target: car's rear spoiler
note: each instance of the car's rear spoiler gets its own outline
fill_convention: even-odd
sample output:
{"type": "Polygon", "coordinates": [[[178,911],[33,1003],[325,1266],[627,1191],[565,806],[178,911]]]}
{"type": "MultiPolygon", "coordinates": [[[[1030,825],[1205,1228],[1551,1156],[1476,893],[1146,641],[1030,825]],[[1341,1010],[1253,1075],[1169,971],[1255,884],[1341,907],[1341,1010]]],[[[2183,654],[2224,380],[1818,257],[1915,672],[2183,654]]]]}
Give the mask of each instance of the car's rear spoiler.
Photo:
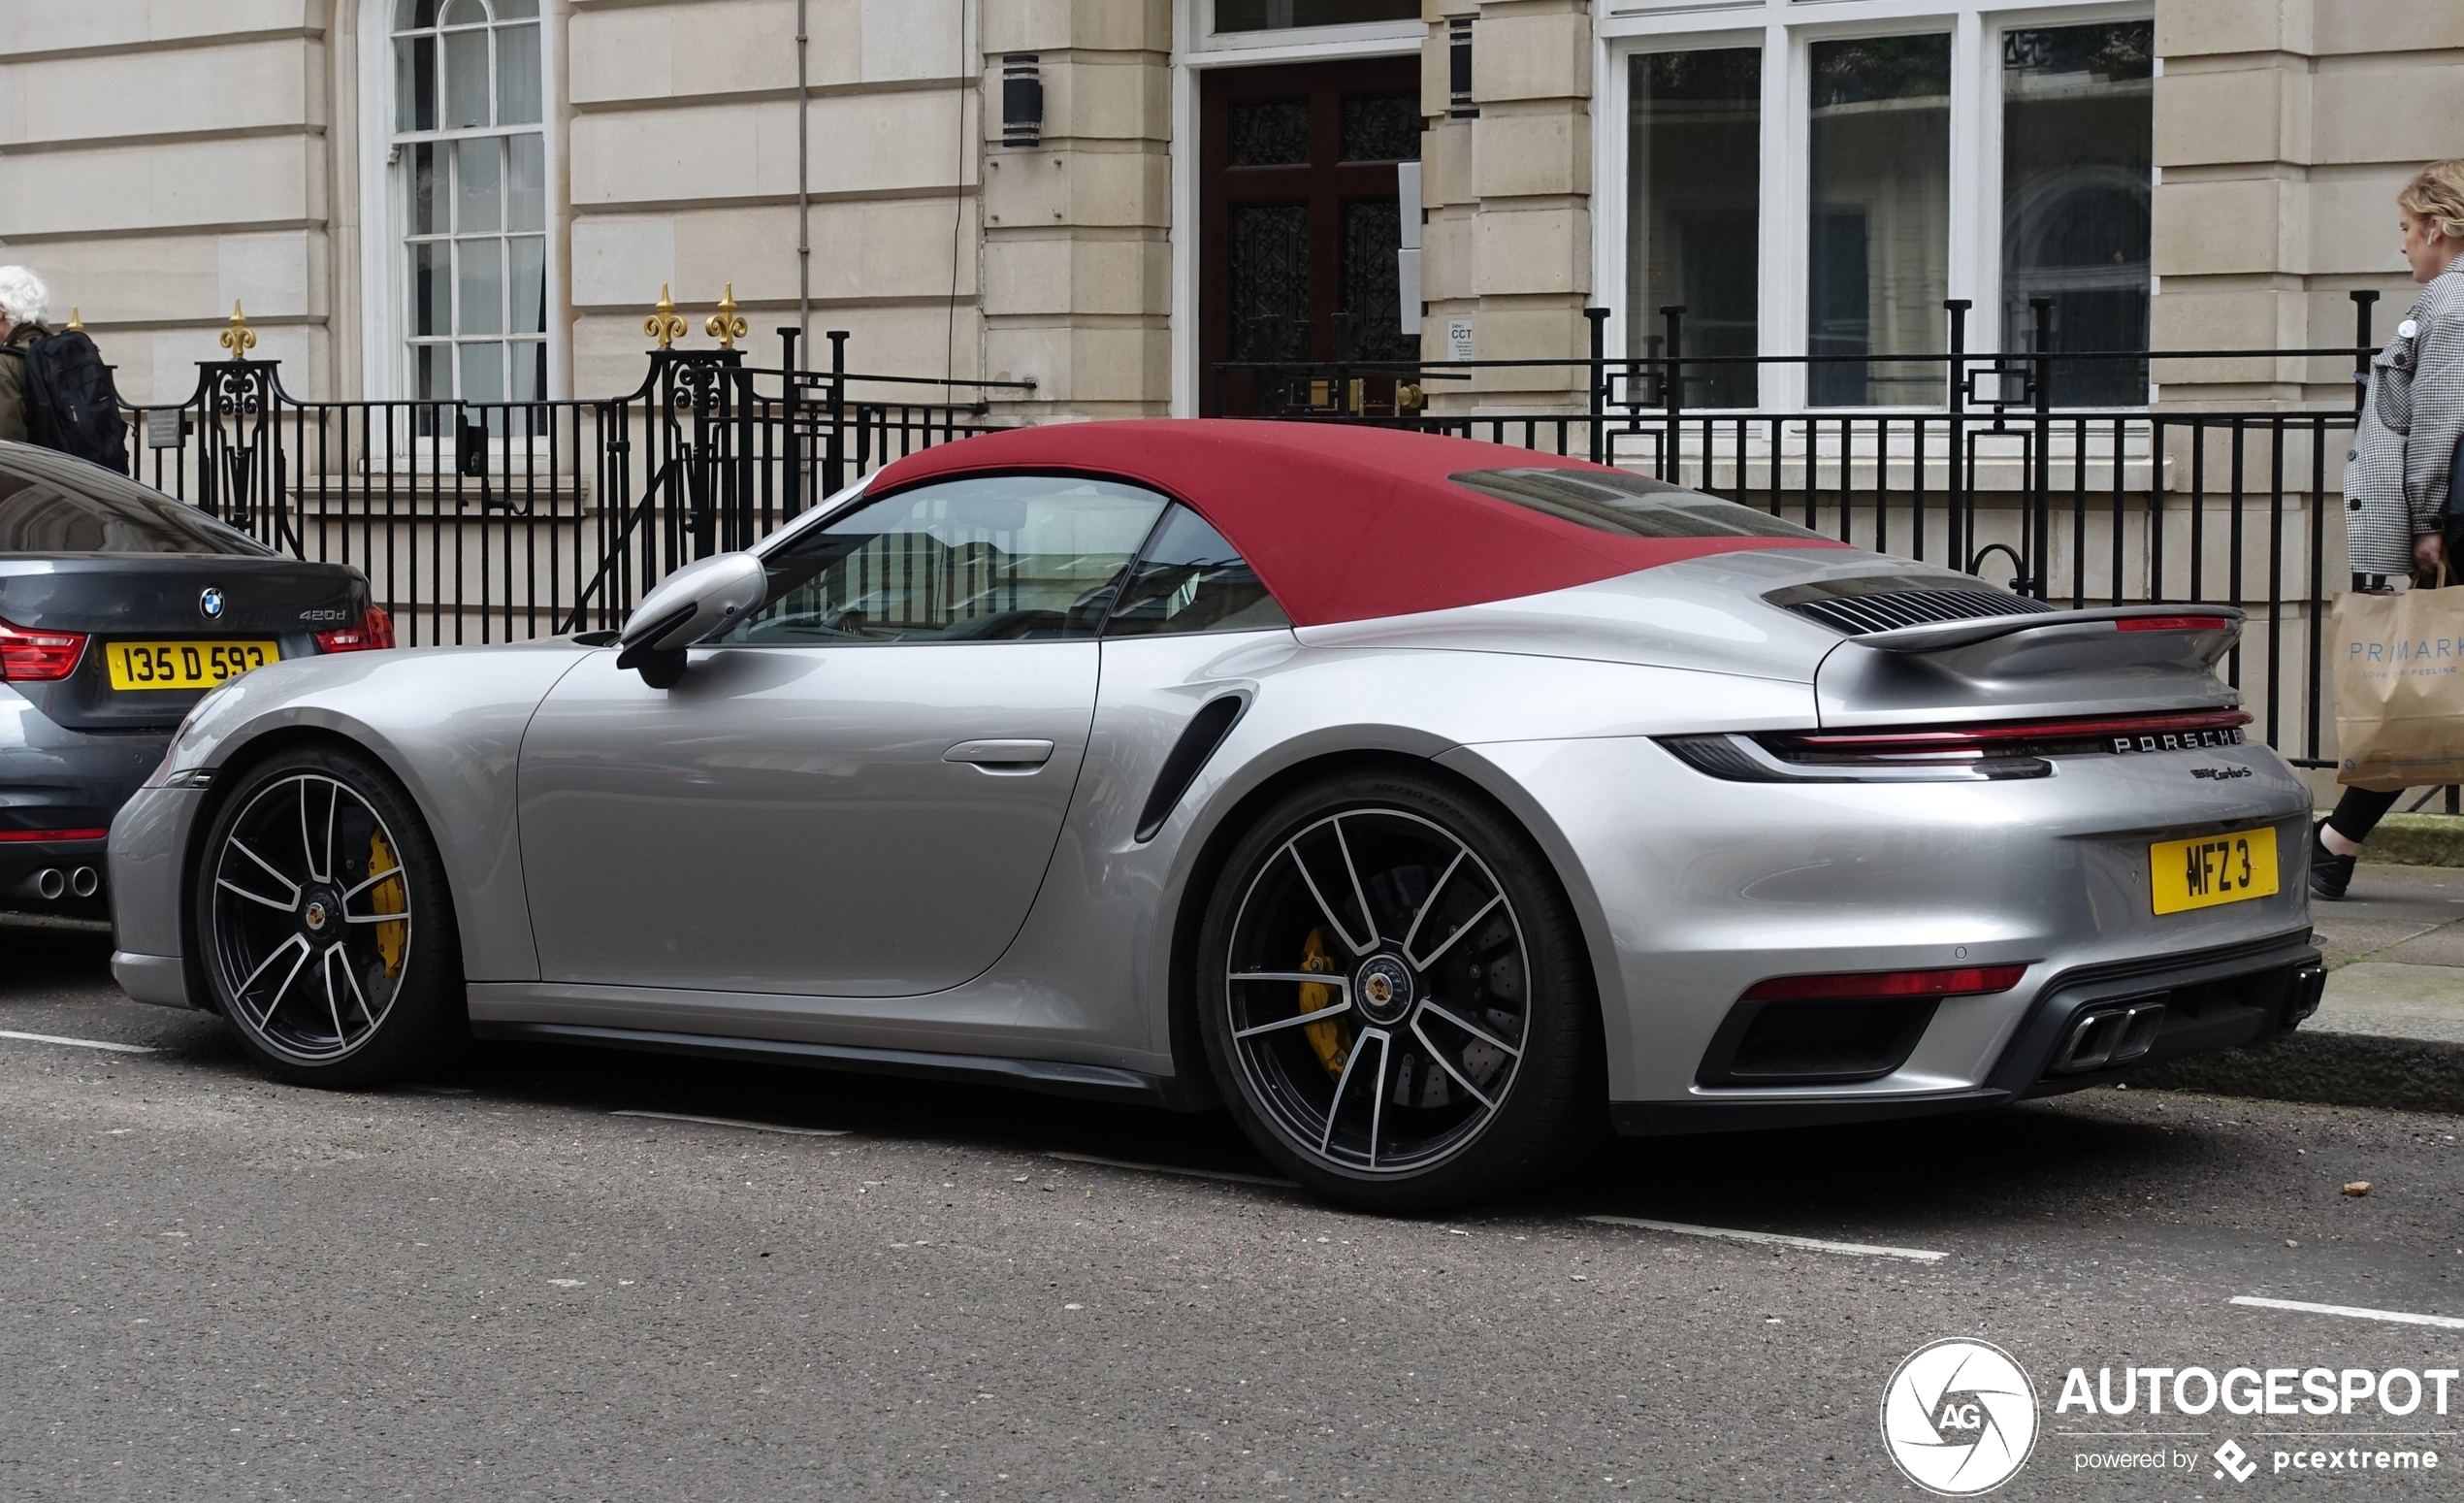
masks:
{"type": "Polygon", "coordinates": [[[2159,604],[2021,614],[1909,627],[1849,638],[1827,654],[1816,674],[1818,712],[1824,725],[1908,724],[1937,720],[2009,720],[2112,710],[2147,711],[2237,705],[2240,698],[2212,672],[2239,637],[2246,614],[2235,607],[2204,604],[2159,604]]]}
{"type": "Polygon", "coordinates": [[[2212,664],[2231,645],[2246,618],[2246,612],[2230,605],[2144,605],[2019,614],[1900,628],[1856,637],[1858,645],[1893,653],[1930,653],[2025,634],[2032,641],[2109,637],[2121,632],[2173,632],[2195,636],[2216,635],[2221,643],[2205,657],[2212,664]]]}

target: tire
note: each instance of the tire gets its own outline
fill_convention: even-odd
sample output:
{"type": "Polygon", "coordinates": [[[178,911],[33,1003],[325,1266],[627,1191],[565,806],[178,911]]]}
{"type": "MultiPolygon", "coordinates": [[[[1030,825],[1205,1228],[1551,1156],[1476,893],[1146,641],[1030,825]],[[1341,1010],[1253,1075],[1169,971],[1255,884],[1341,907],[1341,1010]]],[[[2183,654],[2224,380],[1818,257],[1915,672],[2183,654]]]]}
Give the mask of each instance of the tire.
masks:
{"type": "Polygon", "coordinates": [[[361,753],[315,746],[279,753],[245,771],[219,803],[197,868],[192,916],[208,987],[243,1048],[276,1076],[296,1084],[332,1088],[361,1087],[421,1073],[468,1035],[457,932],[441,862],[417,809],[390,773],[361,753]]]}
{"type": "Polygon", "coordinates": [[[1367,1211],[1438,1211],[1548,1179],[1572,1165],[1605,1115],[1597,1003],[1577,924],[1544,855],[1508,814],[1458,784],[1414,770],[1337,775],[1303,786],[1267,811],[1230,852],[1205,912],[1194,990],[1209,1060],[1226,1103],[1261,1152],[1320,1196],[1367,1211]]]}

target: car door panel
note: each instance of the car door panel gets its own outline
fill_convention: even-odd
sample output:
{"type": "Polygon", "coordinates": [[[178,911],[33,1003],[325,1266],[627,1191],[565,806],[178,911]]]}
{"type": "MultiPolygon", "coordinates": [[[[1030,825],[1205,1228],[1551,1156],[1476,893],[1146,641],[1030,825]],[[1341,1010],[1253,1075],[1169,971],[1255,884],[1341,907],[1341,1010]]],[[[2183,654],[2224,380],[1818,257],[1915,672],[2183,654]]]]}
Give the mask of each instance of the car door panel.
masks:
{"type": "Polygon", "coordinates": [[[566,678],[542,704],[523,748],[519,820],[545,981],[845,997],[907,997],[953,988],[990,966],[1023,924],[1057,838],[1086,744],[1096,686],[1097,647],[1091,639],[834,646],[696,648],[683,680],[661,692],[600,653],[566,678]]]}

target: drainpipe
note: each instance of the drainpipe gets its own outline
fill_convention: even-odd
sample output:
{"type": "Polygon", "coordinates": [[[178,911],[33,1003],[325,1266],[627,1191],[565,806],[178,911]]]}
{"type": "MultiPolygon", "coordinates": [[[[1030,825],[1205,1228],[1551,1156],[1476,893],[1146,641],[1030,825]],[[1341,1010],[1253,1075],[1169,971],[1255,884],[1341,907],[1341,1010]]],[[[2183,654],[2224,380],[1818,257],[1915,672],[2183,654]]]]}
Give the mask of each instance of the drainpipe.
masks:
{"type": "Polygon", "coordinates": [[[798,161],[797,185],[799,295],[798,321],[800,343],[809,346],[810,326],[809,152],[807,59],[808,46],[807,0],[796,0],[796,24],[798,161]]]}

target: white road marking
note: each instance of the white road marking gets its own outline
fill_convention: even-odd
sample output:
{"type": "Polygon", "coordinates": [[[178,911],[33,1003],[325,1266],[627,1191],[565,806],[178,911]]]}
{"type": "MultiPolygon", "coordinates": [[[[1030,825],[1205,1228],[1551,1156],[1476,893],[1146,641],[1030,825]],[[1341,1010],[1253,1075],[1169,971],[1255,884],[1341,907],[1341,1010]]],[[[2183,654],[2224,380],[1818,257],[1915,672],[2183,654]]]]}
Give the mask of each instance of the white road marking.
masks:
{"type": "Polygon", "coordinates": [[[850,1129],[822,1129],[698,1115],[641,1110],[625,1109],[613,1111],[609,1115],[692,1123],[788,1135],[822,1136],[849,1135],[850,1129]]]}
{"type": "Polygon", "coordinates": [[[2243,1295],[2231,1296],[2230,1303],[2241,1306],[2352,1318],[2453,1329],[2464,1329],[2464,1318],[2460,1318],[2243,1295]]]}
{"type": "Polygon", "coordinates": [[[145,1054],[158,1052],[153,1046],[142,1046],[107,1041],[9,1030],[0,1030],[0,1038],[46,1043],[131,1054],[145,1054]]]}
{"type": "Polygon", "coordinates": [[[1049,1151],[1047,1158],[1140,1172],[1155,1173],[1267,1186],[1283,1189],[1299,1189],[1298,1184],[1289,1180],[1243,1173],[1122,1160],[1066,1152],[1049,1151]]]}
{"type": "Polygon", "coordinates": [[[1945,1252],[1824,1240],[1790,1235],[1605,1215],[1595,1215],[1582,1218],[1593,1223],[1629,1226],[1693,1236],[1792,1247],[1800,1249],[1854,1256],[1896,1258],[1928,1262],[1936,1261],[1948,1256],[1945,1252]]]}

